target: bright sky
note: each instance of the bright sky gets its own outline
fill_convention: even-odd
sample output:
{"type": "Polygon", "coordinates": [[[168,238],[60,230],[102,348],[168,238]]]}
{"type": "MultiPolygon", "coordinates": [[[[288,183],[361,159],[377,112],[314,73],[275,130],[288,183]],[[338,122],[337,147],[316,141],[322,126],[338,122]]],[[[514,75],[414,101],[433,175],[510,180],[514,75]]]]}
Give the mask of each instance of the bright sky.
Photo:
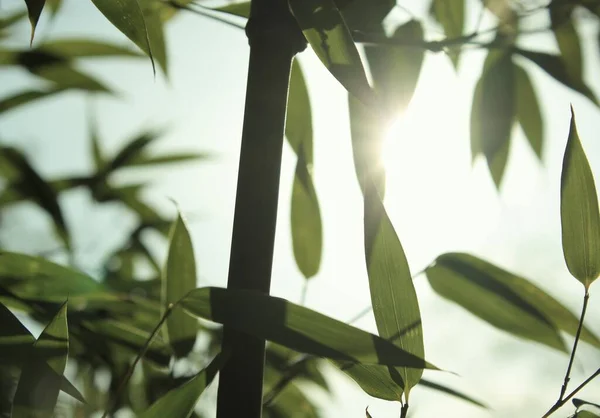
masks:
{"type": "MultiPolygon", "coordinates": [[[[557,85],[539,70],[528,65],[543,106],[547,131],[543,165],[538,162],[519,131],[513,144],[501,194],[496,192],[483,160],[471,165],[468,131],[471,94],[484,55],[481,51],[465,53],[458,75],[443,55],[428,54],[413,103],[387,137],[383,159],[388,171],[386,206],[404,247],[413,273],[421,270],[444,251],[468,251],[533,280],[578,313],[582,287],[567,274],[560,247],[559,192],[560,167],[568,130],[570,101],[575,107],[580,135],[596,176],[600,175],[600,142],[595,140],[599,112],[585,99],[557,85]]],[[[155,149],[209,151],[216,156],[211,162],[158,170],[137,171],[128,178],[153,180],[147,198],[169,212],[174,210],[168,198],[175,199],[189,219],[198,262],[201,285],[225,286],[226,282],[248,52],[244,32],[198,16],[182,14],[168,27],[170,76],[168,84],[161,75],[154,81],[148,61],[89,60],[80,66],[119,91],[121,98],[103,97],[95,101],[105,152],[117,150],[121,141],[143,128],[168,126],[168,135],[155,149]]],[[[426,373],[430,379],[452,385],[492,405],[493,411],[484,411],[431,391],[415,389],[411,397],[411,409],[415,417],[456,416],[473,418],[488,417],[541,416],[557,396],[568,358],[540,345],[521,341],[494,329],[433,294],[423,275],[415,279],[423,317],[427,358],[439,366],[459,374],[461,378],[445,373],[426,373]]],[[[320,200],[324,229],[324,256],[320,273],[310,281],[306,305],[345,321],[370,304],[362,243],[362,204],[352,165],[345,92],[308,50],[299,58],[309,82],[315,134],[315,186],[320,200]]],[[[23,148],[44,174],[58,176],[91,169],[91,160],[85,122],[86,100],[78,93],[68,93],[60,98],[25,107],[1,118],[0,140],[23,148]]],[[[93,273],[103,252],[119,242],[119,233],[110,231],[132,225],[118,208],[94,209],[90,198],[75,193],[64,198],[82,267],[93,273]]],[[[293,261],[289,222],[291,186],[295,167],[295,155],[286,144],[284,148],[276,250],[273,274],[273,294],[298,302],[304,281],[293,261]]],[[[66,0],[62,14],[51,26],[43,20],[37,36],[61,37],[82,35],[127,43],[87,1],[66,0]]],[[[363,417],[366,405],[374,418],[399,416],[399,405],[370,398],[353,383],[331,373],[334,401],[323,398],[326,417],[363,417]]],[[[32,247],[30,237],[44,225],[20,210],[13,210],[8,235],[12,248],[25,251],[46,249],[44,240],[32,247]]],[[[600,92],[595,23],[587,22],[581,34],[585,37],[587,79],[596,92],[600,92]]],[[[598,368],[600,356],[584,344],[572,376],[575,384],[598,368]]],[[[1,96],[31,85],[33,79],[19,71],[2,69],[0,73],[1,96]]],[[[597,319],[600,307],[592,292],[588,325],[600,334],[597,319]]],[[[418,0],[401,2],[420,16],[425,9],[418,0]]],[[[27,29],[24,25],[12,41],[19,45],[27,45],[27,29]]],[[[530,45],[555,48],[547,37],[537,36],[530,45]]],[[[21,6],[22,0],[3,0],[5,10],[21,6]]],[[[369,316],[358,324],[365,329],[376,330],[369,316]]],[[[598,381],[581,396],[600,390],[598,381]]],[[[164,256],[164,246],[156,245],[158,255],[164,256]]]]}

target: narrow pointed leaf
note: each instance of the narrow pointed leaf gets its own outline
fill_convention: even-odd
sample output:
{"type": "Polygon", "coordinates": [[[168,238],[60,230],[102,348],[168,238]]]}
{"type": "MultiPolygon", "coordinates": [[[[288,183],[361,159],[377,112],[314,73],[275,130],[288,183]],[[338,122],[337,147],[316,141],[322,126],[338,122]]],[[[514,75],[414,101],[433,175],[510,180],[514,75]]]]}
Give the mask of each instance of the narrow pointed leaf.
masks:
{"type": "Polygon", "coordinates": [[[322,225],[319,205],[315,189],[303,153],[300,153],[298,158],[292,191],[291,218],[291,226],[293,250],[296,262],[298,267],[306,279],[308,279],[316,275],[320,267],[322,251],[322,225]]]}
{"type": "Polygon", "coordinates": [[[103,15],[120,31],[150,57],[154,70],[154,52],[152,46],[145,16],[140,3],[147,0],[91,0],[94,4],[103,15]]]}
{"type": "Polygon", "coordinates": [[[62,377],[67,361],[69,342],[67,320],[67,304],[65,303],[47,326],[33,345],[27,362],[22,370],[14,400],[13,411],[13,417],[52,417],[62,382],[62,377]]]}
{"type": "Polygon", "coordinates": [[[600,105],[594,93],[582,78],[573,78],[573,76],[567,68],[563,60],[560,56],[556,55],[539,52],[525,50],[517,48],[513,51],[533,62],[553,78],[564,85],[580,93],[597,105],[600,105]]]}
{"type": "MultiPolygon", "coordinates": [[[[290,417],[299,418],[319,418],[318,409],[312,404],[310,400],[296,384],[293,380],[285,386],[272,401],[264,406],[264,412],[263,416],[278,418],[290,417]]],[[[283,376],[272,368],[265,368],[264,385],[265,388],[264,393],[270,393],[274,386],[279,383],[283,376]]]]}
{"type": "Polygon", "coordinates": [[[53,17],[54,16],[55,16],[61,8],[63,3],[63,0],[46,0],[47,8],[48,6],[53,17]]]}
{"type": "Polygon", "coordinates": [[[538,99],[530,79],[526,71],[520,65],[514,65],[515,74],[516,108],[516,119],[520,124],[527,139],[532,148],[540,160],[542,159],[544,135],[544,125],[538,99]]]}
{"type": "Polygon", "coordinates": [[[238,330],[288,347],[296,351],[323,357],[341,360],[356,361],[366,364],[382,364],[420,368],[424,367],[437,369],[419,357],[407,352],[379,337],[283,299],[274,297],[251,291],[214,288],[208,287],[193,290],[180,302],[189,313],[198,317],[225,325],[238,330]]]}
{"type": "Polygon", "coordinates": [[[578,135],[573,111],[571,108],[571,120],[569,136],[564,156],[561,180],[561,216],[563,252],[568,269],[574,277],[581,281],[587,290],[600,273],[600,218],[598,206],[598,200],[594,178],[578,135]]]}
{"type": "Polygon", "coordinates": [[[95,115],[92,114],[92,112],[87,112],[89,113],[88,120],[88,129],[91,142],[92,154],[93,159],[95,168],[97,171],[101,171],[106,163],[102,153],[97,123],[95,115]]]}
{"type": "Polygon", "coordinates": [[[45,4],[46,0],[25,0],[31,25],[31,32],[30,43],[32,43],[34,38],[36,27],[40,17],[45,4]]]}
{"type": "Polygon", "coordinates": [[[106,173],[110,173],[122,167],[127,165],[132,161],[139,157],[146,147],[160,136],[158,132],[146,132],[137,136],[126,144],[115,156],[108,164],[107,162],[105,169],[106,173]]]}
{"type": "MultiPolygon", "coordinates": [[[[406,351],[420,358],[424,358],[423,332],[418,300],[404,251],[377,191],[373,185],[364,193],[364,236],[365,254],[373,311],[379,335],[406,351]]],[[[419,368],[396,368],[397,376],[390,370],[394,381],[401,381],[406,397],[421,378],[423,370],[419,368]]]]}
{"type": "Polygon", "coordinates": [[[480,407],[488,410],[488,406],[481,402],[469,396],[449,387],[428,380],[422,379],[418,384],[424,387],[441,392],[447,395],[451,396],[480,407]]]}
{"type": "Polygon", "coordinates": [[[14,148],[10,147],[1,147],[0,152],[7,160],[12,167],[19,173],[18,183],[17,187],[20,193],[27,196],[38,204],[52,218],[55,227],[58,234],[69,248],[70,242],[68,228],[63,216],[61,208],[59,204],[57,195],[51,185],[44,180],[32,166],[24,155],[14,148]]]}
{"type": "Polygon", "coordinates": [[[248,18],[250,14],[250,1],[246,2],[243,2],[230,4],[220,7],[213,9],[215,10],[236,16],[248,18]]]}
{"type": "Polygon", "coordinates": [[[92,57],[137,57],[144,56],[139,53],[123,46],[106,43],[94,40],[71,38],[66,39],[58,39],[45,42],[36,49],[43,52],[69,59],[92,57]]]}
{"type": "Polygon", "coordinates": [[[161,418],[165,417],[180,418],[187,418],[191,416],[194,411],[195,405],[207,386],[211,383],[218,372],[226,363],[229,356],[227,351],[217,355],[207,367],[182,385],[168,392],[151,405],[146,411],[140,414],[140,418],[161,418]]]}
{"type": "Polygon", "coordinates": [[[292,65],[286,117],[285,135],[288,142],[297,155],[302,154],[307,165],[312,166],[313,160],[313,129],[311,105],[305,80],[301,67],[296,58],[292,65]]]}
{"type": "MultiPolygon", "coordinates": [[[[176,302],[183,297],[191,290],[195,288],[197,280],[195,258],[191,237],[180,213],[172,228],[170,235],[170,242],[167,260],[162,283],[163,301],[162,305],[166,306],[176,302]]],[[[186,314],[181,307],[176,306],[166,322],[170,344],[177,357],[185,357],[193,348],[198,330],[197,320],[186,314]]]]}
{"type": "Polygon", "coordinates": [[[129,160],[126,164],[127,167],[131,167],[148,166],[165,164],[189,162],[199,160],[210,159],[210,154],[199,152],[188,152],[186,153],[177,153],[159,156],[151,156],[144,153],[138,155],[129,160]]]}
{"type": "MultiPolygon", "coordinates": [[[[516,336],[538,342],[566,353],[564,342],[559,333],[560,329],[575,336],[579,320],[558,301],[530,282],[471,255],[459,253],[448,253],[438,257],[433,265],[427,268],[426,273],[432,288],[440,295],[456,303],[490,324],[516,336]]],[[[598,347],[600,340],[586,328],[582,333],[582,339],[598,347]]]]}
{"type": "Polygon", "coordinates": [[[162,10],[160,2],[155,0],[138,0],[142,9],[148,35],[148,40],[152,53],[153,59],[157,61],[162,70],[165,75],[168,75],[168,64],[166,44],[164,33],[164,24],[161,18],[161,10],[162,10]]]}
{"type": "Polygon", "coordinates": [[[68,64],[55,64],[53,65],[42,66],[32,70],[32,73],[47,80],[52,81],[60,89],[68,89],[72,88],[92,92],[98,92],[111,93],[110,89],[101,82],[89,75],[74,68],[68,64]]]}
{"type": "Polygon", "coordinates": [[[496,185],[500,186],[506,164],[512,128],[515,116],[514,72],[510,52],[503,50],[491,50],[488,54],[481,77],[475,89],[471,117],[471,147],[474,159],[479,151],[485,156],[491,173],[496,185]]]}
{"type": "Polygon", "coordinates": [[[16,109],[23,105],[30,104],[39,100],[54,96],[67,90],[63,88],[55,88],[50,90],[29,90],[14,94],[14,95],[0,99],[0,114],[16,109]]]}
{"type": "MultiPolygon", "coordinates": [[[[465,16],[465,0],[433,0],[431,10],[431,14],[442,27],[444,31],[445,36],[450,39],[454,39],[463,35],[465,16]]],[[[447,52],[455,68],[457,68],[459,63],[461,49],[458,47],[447,52]]]]}
{"type": "MultiPolygon", "coordinates": [[[[417,85],[424,59],[424,48],[410,46],[378,46],[364,48],[373,79],[374,89],[384,102],[393,115],[405,111],[411,100],[417,85]]],[[[417,20],[411,20],[397,28],[392,36],[393,39],[398,39],[404,42],[413,42],[417,44],[424,42],[424,35],[422,26],[417,20]]]]}
{"type": "Polygon", "coordinates": [[[570,79],[575,80],[582,79],[583,75],[583,69],[581,43],[571,16],[573,10],[573,6],[565,2],[562,6],[555,1],[553,5],[549,9],[552,29],[559,48],[561,58],[565,66],[566,71],[570,79]]]}
{"type": "Polygon", "coordinates": [[[336,79],[351,93],[368,106],[374,106],[376,102],[375,97],[367,80],[360,56],[355,46],[350,32],[333,0],[289,0],[290,8],[306,38],[321,61],[336,79]]]}

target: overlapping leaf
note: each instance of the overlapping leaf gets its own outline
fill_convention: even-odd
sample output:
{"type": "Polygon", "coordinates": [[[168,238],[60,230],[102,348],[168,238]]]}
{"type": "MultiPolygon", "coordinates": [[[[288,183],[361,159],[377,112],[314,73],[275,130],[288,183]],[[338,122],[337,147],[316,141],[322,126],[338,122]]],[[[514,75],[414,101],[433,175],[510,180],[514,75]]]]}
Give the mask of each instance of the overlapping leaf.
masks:
{"type": "MultiPolygon", "coordinates": [[[[171,229],[168,255],[162,280],[163,306],[175,303],[191,290],[195,288],[197,279],[195,257],[192,242],[186,225],[180,213],[171,229]]],[[[197,320],[186,314],[181,307],[176,306],[166,322],[170,344],[177,357],[185,357],[193,348],[198,330],[197,320]]]]}
{"type": "Polygon", "coordinates": [[[269,340],[288,347],[297,351],[322,357],[350,361],[356,361],[366,364],[381,364],[404,367],[427,368],[436,368],[418,356],[407,352],[384,339],[368,333],[311,310],[278,298],[251,291],[214,288],[209,287],[192,290],[180,303],[192,315],[224,325],[255,336],[259,338],[269,340]]]}
{"type": "Polygon", "coordinates": [[[586,156],[578,135],[573,111],[571,108],[571,121],[569,135],[563,161],[561,181],[561,210],[562,242],[563,252],[567,266],[572,275],[584,284],[587,292],[592,282],[600,275],[600,218],[595,181],[586,156]]]}
{"type": "Polygon", "coordinates": [[[583,76],[583,63],[581,47],[581,43],[572,18],[573,5],[561,0],[553,0],[549,6],[550,17],[552,29],[559,49],[561,58],[564,64],[567,74],[571,80],[581,80],[583,76]]]}
{"type": "Polygon", "coordinates": [[[229,356],[228,352],[224,352],[217,355],[207,367],[182,385],[170,391],[155,402],[144,412],[140,414],[140,418],[162,418],[166,416],[176,418],[187,418],[191,416],[198,400],[208,385],[211,383],[218,372],[226,363],[229,356]]]}
{"type": "MultiPolygon", "coordinates": [[[[263,407],[263,416],[266,418],[285,418],[293,416],[299,418],[319,418],[318,409],[313,405],[308,397],[302,392],[294,382],[289,382],[278,394],[275,399],[263,407]]],[[[266,368],[264,379],[264,392],[268,394],[280,381],[282,377],[279,373],[271,368],[266,368]]]]}
{"type": "MultiPolygon", "coordinates": [[[[462,253],[448,253],[438,257],[433,265],[426,269],[426,274],[433,289],[442,296],[456,303],[492,325],[520,337],[539,342],[565,352],[564,343],[560,336],[559,330],[575,336],[579,319],[557,300],[529,281],[513,274],[474,256],[462,253]]],[[[600,348],[600,339],[584,326],[581,335],[582,340],[600,348]]]]}
{"type": "Polygon", "coordinates": [[[45,98],[52,97],[68,90],[65,88],[53,88],[48,90],[38,90],[36,89],[28,90],[0,99],[0,114],[16,109],[19,107],[45,98]]]}
{"type": "MultiPolygon", "coordinates": [[[[465,18],[465,0],[433,0],[431,8],[431,14],[442,27],[447,38],[451,39],[455,39],[459,37],[463,34],[465,18]]],[[[455,68],[458,67],[461,49],[457,48],[447,52],[455,68]]]]}
{"type": "Polygon", "coordinates": [[[516,119],[520,124],[527,139],[532,148],[540,160],[542,159],[544,136],[544,125],[538,99],[530,79],[527,73],[521,66],[514,64],[514,70],[516,97],[516,119]]]}
{"type": "Polygon", "coordinates": [[[27,361],[22,369],[13,404],[13,417],[52,417],[62,382],[62,376],[66,366],[69,347],[69,341],[67,319],[67,304],[65,303],[33,344],[27,361]]]}
{"type": "Polygon", "coordinates": [[[335,78],[351,93],[364,103],[368,105],[376,105],[376,99],[367,80],[361,59],[354,43],[350,32],[333,0],[289,0],[290,8],[307,40],[319,58],[335,78]]]}
{"type": "MultiPolygon", "coordinates": [[[[368,274],[372,305],[379,335],[406,351],[420,358],[424,358],[424,349],[422,325],[418,301],[407,260],[403,248],[374,185],[370,186],[364,193],[364,234],[365,256],[368,274]]],[[[407,399],[411,389],[421,379],[423,368],[406,368],[389,369],[390,376],[402,389],[407,399]]]]}

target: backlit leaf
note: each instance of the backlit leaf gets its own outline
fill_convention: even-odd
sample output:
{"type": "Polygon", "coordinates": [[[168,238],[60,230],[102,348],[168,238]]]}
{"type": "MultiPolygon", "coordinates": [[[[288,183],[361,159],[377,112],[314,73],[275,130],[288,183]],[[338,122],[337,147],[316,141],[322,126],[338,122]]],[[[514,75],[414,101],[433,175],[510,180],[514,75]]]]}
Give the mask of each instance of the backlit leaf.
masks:
{"type": "Polygon", "coordinates": [[[187,418],[191,416],[198,400],[206,388],[212,381],[221,368],[225,365],[229,356],[229,352],[224,352],[217,355],[207,367],[182,385],[168,392],[151,405],[146,411],[139,415],[140,418],[161,418],[165,417],[180,418],[187,418]]]}
{"type": "MultiPolygon", "coordinates": [[[[438,257],[433,265],[426,269],[426,274],[433,289],[442,296],[458,304],[470,312],[494,326],[517,336],[539,342],[561,351],[566,351],[564,343],[558,331],[562,330],[575,335],[579,320],[558,301],[530,282],[471,255],[459,253],[448,253],[438,257]]],[[[585,328],[581,338],[599,347],[600,340],[585,328]]]]}
{"type": "Polygon", "coordinates": [[[598,206],[598,200],[594,178],[577,132],[574,113],[571,108],[571,120],[569,136],[564,156],[561,180],[561,216],[563,252],[567,266],[572,275],[584,284],[586,291],[600,273],[600,218],[598,206]]]}
{"type": "Polygon", "coordinates": [[[208,154],[200,152],[177,153],[165,155],[153,156],[147,155],[143,152],[127,161],[126,166],[131,167],[148,166],[166,164],[189,162],[198,160],[202,160],[210,158],[208,154]]]}
{"type": "Polygon", "coordinates": [[[150,143],[157,139],[160,135],[156,132],[145,132],[138,135],[124,146],[115,156],[111,161],[106,164],[105,169],[105,174],[111,173],[116,170],[127,165],[132,161],[140,157],[141,154],[150,143]]]}
{"type": "MultiPolygon", "coordinates": [[[[402,246],[375,187],[371,185],[364,193],[364,236],[365,254],[373,311],[380,336],[419,358],[424,358],[424,349],[422,325],[418,301],[407,260],[402,246]]],[[[399,368],[388,370],[393,380],[404,389],[405,396],[408,398],[411,388],[415,386],[421,378],[423,370],[419,368],[399,368]]]]}
{"type": "Polygon", "coordinates": [[[31,32],[30,43],[32,43],[34,38],[36,27],[40,17],[45,4],[46,0],[25,0],[31,25],[31,32]]]}
{"type": "Polygon", "coordinates": [[[148,25],[141,5],[148,0],[91,0],[94,4],[103,15],[120,31],[150,57],[154,70],[154,52],[150,37],[148,25]]]}
{"type": "Polygon", "coordinates": [[[367,105],[376,105],[375,96],[368,83],[361,59],[354,43],[350,32],[333,0],[289,0],[290,8],[307,40],[321,61],[336,79],[351,93],[367,105]]]}
{"type": "Polygon", "coordinates": [[[532,148],[541,161],[542,158],[544,135],[544,125],[538,99],[530,79],[526,71],[521,66],[514,64],[515,75],[516,107],[516,119],[520,124],[527,139],[532,148]]]}
{"type": "MultiPolygon", "coordinates": [[[[164,306],[174,303],[183,297],[191,290],[195,288],[197,280],[195,259],[192,242],[186,225],[180,213],[171,229],[168,255],[164,272],[162,286],[163,295],[162,300],[164,306]]],[[[166,322],[170,344],[177,357],[185,357],[193,348],[198,330],[197,320],[186,314],[181,307],[176,306],[166,322]]]]}
{"type": "Polygon", "coordinates": [[[193,290],[180,302],[189,313],[198,317],[225,325],[232,328],[288,347],[296,351],[337,360],[356,361],[366,364],[380,364],[421,368],[436,368],[421,358],[407,352],[379,337],[283,299],[251,291],[208,287],[193,290]]]}
{"type": "Polygon", "coordinates": [[[136,0],[140,3],[145,21],[148,35],[148,41],[152,52],[152,56],[158,63],[162,69],[164,74],[168,75],[168,64],[166,44],[164,36],[164,31],[163,22],[161,18],[161,5],[159,1],[153,0],[136,0]]]}
{"type": "Polygon", "coordinates": [[[531,51],[515,48],[513,51],[533,62],[556,80],[568,87],[582,94],[594,103],[594,104],[599,105],[598,101],[593,91],[589,88],[581,77],[577,78],[573,78],[573,74],[568,70],[563,60],[560,56],[546,53],[531,51]]]}
{"type": "Polygon", "coordinates": [[[71,38],[66,39],[59,39],[46,41],[35,49],[46,53],[51,54],[65,58],[70,59],[92,57],[137,57],[144,56],[139,53],[123,46],[111,44],[94,40],[71,38]]]}
{"type": "Polygon", "coordinates": [[[249,18],[250,13],[250,1],[230,4],[213,9],[219,11],[236,16],[249,18]]]}
{"type": "MultiPolygon", "coordinates": [[[[264,406],[263,416],[274,418],[285,418],[289,417],[300,418],[319,418],[318,409],[311,403],[310,398],[305,395],[293,381],[285,386],[272,401],[264,406]]],[[[264,378],[264,393],[268,394],[279,381],[284,377],[272,368],[266,368],[264,378]]]]}
{"type": "Polygon", "coordinates": [[[559,1],[553,1],[552,5],[549,9],[552,29],[559,48],[561,58],[565,66],[566,71],[572,81],[582,79],[583,75],[582,53],[581,49],[580,40],[571,16],[574,5],[559,1]]]}
{"type": "Polygon", "coordinates": [[[306,163],[311,167],[313,160],[313,139],[312,114],[310,101],[306,84],[302,69],[297,59],[294,59],[291,72],[287,111],[286,116],[285,135],[290,145],[297,155],[302,154],[306,163]]]}
{"type": "Polygon", "coordinates": [[[28,90],[0,99],[0,114],[17,108],[23,105],[29,104],[45,98],[51,97],[67,90],[63,88],[55,88],[48,90],[28,90]]]}
{"type": "MultiPolygon", "coordinates": [[[[431,9],[431,13],[435,19],[442,27],[447,38],[454,39],[463,35],[465,16],[465,0],[433,0],[431,9]]],[[[455,68],[458,67],[461,49],[459,47],[448,51],[448,54],[455,68]]]]}
{"type": "Polygon", "coordinates": [[[484,154],[496,186],[500,186],[506,164],[512,128],[515,116],[515,87],[513,66],[510,52],[501,50],[491,50],[488,54],[481,77],[475,88],[471,114],[471,147],[474,159],[479,152],[484,154]]]}
{"type": "Polygon", "coordinates": [[[65,302],[58,312],[42,332],[33,345],[27,361],[22,370],[14,400],[13,411],[13,417],[17,418],[22,417],[52,417],[62,382],[62,376],[66,366],[69,347],[69,341],[67,321],[67,305],[65,302]],[[49,370],[45,367],[49,365],[49,370]]]}

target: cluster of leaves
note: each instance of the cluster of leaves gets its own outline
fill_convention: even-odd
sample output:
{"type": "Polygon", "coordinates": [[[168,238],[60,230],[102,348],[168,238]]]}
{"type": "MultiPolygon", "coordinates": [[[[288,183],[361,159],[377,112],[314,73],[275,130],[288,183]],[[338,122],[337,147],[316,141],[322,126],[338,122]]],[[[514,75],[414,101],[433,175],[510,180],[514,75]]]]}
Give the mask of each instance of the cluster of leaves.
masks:
{"type": "MultiPolygon", "coordinates": [[[[13,415],[51,416],[60,390],[85,403],[74,406],[86,415],[102,409],[112,412],[125,406],[145,416],[189,416],[204,389],[227,359],[225,351],[195,375],[174,375],[173,359],[187,358],[199,370],[220,348],[220,329],[198,323],[197,318],[219,323],[273,342],[267,355],[265,410],[266,416],[283,417],[300,410],[307,418],[320,413],[296,383],[302,379],[328,389],[317,363],[325,357],[374,397],[401,402],[405,412],[412,387],[422,385],[482,405],[470,397],[422,378],[423,369],[436,367],[425,361],[421,316],[409,266],[401,244],[383,205],[385,174],[379,162],[382,126],[408,105],[416,85],[426,50],[446,51],[455,66],[459,66],[461,47],[470,43],[490,50],[474,93],[471,134],[473,156],[484,155],[496,184],[501,183],[514,123],[518,121],[538,156],[542,154],[544,134],[540,108],[527,72],[516,60],[528,59],[563,84],[597,102],[583,80],[581,49],[573,21],[573,3],[555,0],[539,11],[549,13],[560,56],[516,47],[520,21],[529,14],[503,2],[485,3],[498,22],[491,41],[481,41],[481,32],[465,33],[464,0],[434,0],[430,11],[448,37],[445,41],[426,41],[426,24],[414,19],[397,26],[389,37],[383,21],[396,5],[392,0],[289,0],[290,8],[316,55],[347,90],[356,173],[364,198],[364,247],[377,336],[280,299],[246,291],[196,287],[196,269],[189,232],[181,215],[172,223],[139,198],[143,185],[115,186],[112,176],[129,167],[199,159],[198,153],[150,157],[146,148],[159,134],[147,131],[129,141],[111,159],[102,154],[95,127],[90,128],[95,173],[51,180],[43,178],[22,152],[9,146],[0,148],[0,174],[5,182],[0,199],[1,208],[30,200],[48,214],[68,253],[72,251],[68,223],[61,210],[57,195],[75,188],[86,188],[97,203],[118,202],[138,216],[139,223],[123,246],[111,255],[103,278],[93,278],[70,267],[60,266],[42,258],[7,252],[0,252],[0,298],[3,327],[0,336],[2,378],[15,382],[4,395],[14,403],[13,415]],[[170,242],[164,270],[144,242],[143,233],[155,229],[170,242]],[[47,326],[36,340],[12,313],[16,309],[47,326]],[[84,384],[83,395],[63,376],[68,355],[78,366],[77,380],[84,384]],[[110,385],[104,394],[94,382],[97,372],[109,369],[110,385]],[[142,260],[151,266],[155,277],[141,282],[137,267],[142,260]],[[366,71],[355,43],[365,42],[366,71]],[[141,358],[143,379],[130,378],[141,358]],[[199,333],[211,341],[197,350],[199,333]]],[[[531,282],[471,255],[453,253],[441,255],[424,271],[433,289],[499,329],[567,353],[563,331],[600,349],[600,340],[558,301],[531,282]]],[[[293,62],[285,136],[298,157],[292,195],[292,237],[296,264],[307,280],[317,275],[321,261],[322,231],[317,195],[312,180],[313,145],[310,101],[300,64],[293,62]]],[[[600,223],[594,182],[573,121],[563,167],[562,194],[563,247],[570,272],[585,285],[587,301],[589,287],[600,271],[600,223]]],[[[74,68],[79,58],[114,56],[133,57],[141,55],[128,49],[87,39],[52,40],[28,50],[0,49],[0,66],[19,66],[51,83],[47,89],[24,91],[0,101],[0,114],[38,99],[70,90],[111,93],[101,82],[74,68]]],[[[163,26],[177,9],[208,12],[199,2],[145,0],[120,2],[91,0],[105,17],[167,73],[167,62],[163,26]]],[[[32,26],[32,37],[46,2],[52,13],[59,11],[61,0],[25,1],[32,26]]],[[[248,17],[249,2],[220,7],[216,12],[248,17]]],[[[26,15],[19,13],[0,20],[0,35],[26,15]]],[[[600,6],[591,0],[579,4],[598,16],[600,6]]],[[[595,404],[578,400],[576,416],[594,414],[579,407],[595,404]]],[[[557,408],[573,396],[562,393],[557,408]]]]}

